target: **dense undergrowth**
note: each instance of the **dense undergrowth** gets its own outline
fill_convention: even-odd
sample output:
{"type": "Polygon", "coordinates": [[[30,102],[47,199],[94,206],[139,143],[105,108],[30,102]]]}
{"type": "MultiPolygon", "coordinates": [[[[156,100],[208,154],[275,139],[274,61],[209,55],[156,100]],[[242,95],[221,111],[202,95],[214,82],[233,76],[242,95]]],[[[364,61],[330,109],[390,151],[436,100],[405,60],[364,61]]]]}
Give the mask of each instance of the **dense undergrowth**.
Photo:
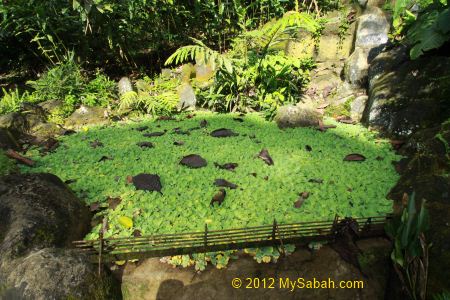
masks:
{"type": "MultiPolygon", "coordinates": [[[[280,130],[274,123],[268,122],[256,114],[249,114],[242,118],[242,123],[236,114],[222,115],[198,112],[196,117],[189,119],[182,117],[172,121],[144,121],[101,128],[89,128],[75,135],[61,137],[61,146],[54,152],[42,157],[36,149],[26,153],[38,163],[34,169],[22,168],[25,172],[49,172],[57,175],[63,180],[70,180],[72,189],[89,204],[97,204],[105,209],[96,216],[107,216],[110,226],[105,236],[131,236],[136,229],[144,234],[202,231],[206,222],[211,230],[271,224],[275,218],[280,223],[319,220],[332,220],[336,213],[342,216],[366,217],[391,213],[392,202],[386,199],[386,194],[398,178],[390,161],[398,159],[387,142],[376,139],[374,134],[357,125],[348,125],[332,122],[337,128],[322,132],[312,128],[303,128],[280,130]],[[162,194],[137,190],[127,182],[127,178],[141,173],[159,174],[162,184],[162,194]],[[226,197],[221,206],[209,204],[219,188],[214,185],[214,180],[222,178],[237,185],[237,189],[226,189],[226,197]],[[205,168],[192,169],[179,164],[182,157],[191,154],[199,154],[208,162],[205,168]],[[224,138],[213,138],[209,133],[218,128],[229,128],[240,135],[224,138]],[[274,162],[273,167],[256,157],[263,148],[268,150],[274,162]],[[359,153],[368,158],[362,162],[342,161],[349,153],[359,153]],[[237,163],[236,171],[222,170],[214,164],[237,163]],[[309,192],[309,196],[299,208],[293,206],[302,192],[309,192]],[[145,141],[153,143],[154,148],[141,148],[136,143],[145,141]],[[145,132],[166,132],[162,136],[144,137],[145,132]],[[110,199],[120,199],[116,208],[111,210],[110,199]],[[207,128],[200,128],[199,123],[205,119],[208,123],[207,128]],[[135,129],[143,126],[149,127],[143,132],[135,129]],[[184,141],[182,146],[174,145],[174,141],[184,141]]],[[[99,225],[86,238],[91,239],[98,237],[99,225]]],[[[279,253],[270,247],[266,252],[279,253]]]]}

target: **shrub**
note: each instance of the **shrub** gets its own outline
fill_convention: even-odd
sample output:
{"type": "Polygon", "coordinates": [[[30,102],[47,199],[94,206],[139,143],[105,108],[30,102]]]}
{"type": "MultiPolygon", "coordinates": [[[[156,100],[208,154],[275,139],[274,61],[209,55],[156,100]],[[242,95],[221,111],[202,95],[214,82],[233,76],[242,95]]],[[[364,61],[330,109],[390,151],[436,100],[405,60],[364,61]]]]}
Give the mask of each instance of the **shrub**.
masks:
{"type": "Polygon", "coordinates": [[[27,92],[21,95],[20,94],[17,88],[14,90],[6,91],[3,87],[2,92],[3,90],[3,96],[0,100],[0,114],[5,114],[7,113],[19,111],[20,107],[21,107],[21,103],[25,102],[29,97],[29,93],[27,92]]]}

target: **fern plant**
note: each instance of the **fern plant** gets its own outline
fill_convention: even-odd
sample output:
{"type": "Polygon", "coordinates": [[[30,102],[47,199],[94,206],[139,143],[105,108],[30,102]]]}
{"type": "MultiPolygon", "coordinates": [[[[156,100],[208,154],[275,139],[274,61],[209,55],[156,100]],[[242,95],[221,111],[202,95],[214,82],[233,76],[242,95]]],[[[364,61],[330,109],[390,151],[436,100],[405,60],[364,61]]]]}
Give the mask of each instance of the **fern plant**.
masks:
{"type": "Polygon", "coordinates": [[[0,100],[0,114],[4,114],[12,112],[15,112],[19,110],[22,103],[28,100],[29,96],[29,94],[27,91],[21,95],[20,94],[17,88],[13,90],[8,91],[3,88],[2,87],[3,96],[0,100]]]}
{"type": "Polygon", "coordinates": [[[160,76],[152,80],[147,77],[136,82],[137,91],[130,91],[121,95],[119,106],[119,111],[125,112],[125,111],[134,109],[155,115],[169,115],[176,109],[179,102],[179,97],[176,90],[180,80],[173,78],[168,79],[160,76]]]}

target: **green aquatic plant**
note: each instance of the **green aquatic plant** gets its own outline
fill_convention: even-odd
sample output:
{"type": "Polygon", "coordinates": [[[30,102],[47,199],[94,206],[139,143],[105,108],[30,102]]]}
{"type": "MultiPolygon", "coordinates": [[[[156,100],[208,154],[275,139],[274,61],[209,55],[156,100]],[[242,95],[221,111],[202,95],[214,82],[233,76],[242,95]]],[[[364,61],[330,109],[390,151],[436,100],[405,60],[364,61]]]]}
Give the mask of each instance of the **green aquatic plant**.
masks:
{"type": "MultiPolygon", "coordinates": [[[[258,114],[220,114],[196,112],[195,116],[182,114],[173,120],[144,120],[138,123],[117,124],[110,127],[88,128],[78,134],[60,137],[61,145],[55,152],[42,156],[37,149],[28,151],[27,156],[36,161],[36,168],[21,168],[27,172],[52,172],[64,180],[70,180],[72,189],[88,204],[106,208],[97,212],[97,218],[106,217],[110,226],[104,237],[130,237],[137,229],[141,235],[203,231],[206,223],[209,230],[228,229],[272,224],[274,219],[280,224],[304,221],[332,220],[337,213],[341,216],[365,217],[385,214],[391,212],[392,202],[386,199],[386,195],[398,178],[390,161],[400,159],[391,150],[388,142],[376,138],[375,134],[361,126],[338,123],[330,119],[325,121],[338,126],[325,132],[312,128],[296,128],[281,130],[272,122],[268,122],[258,114]],[[136,190],[129,178],[141,173],[158,174],[162,185],[161,193],[136,190]],[[226,188],[226,195],[222,204],[211,206],[211,200],[219,189],[213,184],[219,177],[237,185],[235,189],[226,188]],[[180,160],[191,153],[200,155],[208,162],[205,167],[193,169],[180,165],[180,160]],[[228,128],[238,135],[217,139],[209,134],[215,129],[228,128]],[[361,153],[366,157],[366,161],[358,162],[343,161],[349,153],[361,153]],[[270,166],[257,156],[263,149],[267,149],[274,163],[270,166]],[[294,206],[301,192],[309,192],[309,196],[299,208],[294,206]],[[217,167],[227,163],[237,164],[233,171],[217,167]],[[137,146],[138,142],[152,142],[145,147],[137,146]],[[112,206],[111,199],[119,199],[112,206]],[[123,217],[129,218],[125,225],[123,217]]],[[[273,260],[279,254],[274,250],[266,250],[255,252],[255,259],[262,261],[273,260]]],[[[99,224],[85,238],[98,239],[99,224]]],[[[221,265],[231,255],[222,253],[218,260],[209,259],[221,265]]],[[[196,266],[201,269],[205,259],[196,266]]],[[[187,258],[181,260],[184,265],[188,264],[187,258]]],[[[178,264],[178,258],[172,262],[178,264]]]]}

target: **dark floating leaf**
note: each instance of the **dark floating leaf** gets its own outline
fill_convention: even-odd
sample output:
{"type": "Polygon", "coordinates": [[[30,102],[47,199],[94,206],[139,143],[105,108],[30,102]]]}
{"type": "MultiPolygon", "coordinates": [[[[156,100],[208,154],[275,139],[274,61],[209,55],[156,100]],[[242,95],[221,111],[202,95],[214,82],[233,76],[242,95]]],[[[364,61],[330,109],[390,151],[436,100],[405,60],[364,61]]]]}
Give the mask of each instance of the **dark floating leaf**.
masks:
{"type": "Polygon", "coordinates": [[[153,148],[154,146],[154,144],[150,142],[144,141],[146,142],[138,142],[136,145],[142,148],[153,148]]]}
{"type": "Polygon", "coordinates": [[[130,175],[129,174],[126,178],[126,182],[129,184],[131,184],[133,181],[133,177],[130,175]]]}
{"type": "Polygon", "coordinates": [[[239,117],[236,117],[232,119],[235,121],[240,122],[244,122],[244,119],[239,117]]]}
{"type": "Polygon", "coordinates": [[[210,204],[212,207],[214,203],[218,203],[219,207],[225,199],[226,193],[225,189],[220,189],[213,197],[210,203],[210,204]]]}
{"type": "Polygon", "coordinates": [[[165,132],[156,132],[146,133],[142,135],[145,137],[156,137],[164,135],[167,132],[163,131],[165,132]]]}
{"type": "Polygon", "coordinates": [[[221,165],[217,163],[214,163],[215,166],[220,169],[226,169],[224,170],[234,171],[237,166],[238,168],[238,164],[236,163],[226,163],[221,165]]]}
{"type": "Polygon", "coordinates": [[[268,150],[266,149],[262,149],[258,156],[260,158],[268,165],[274,165],[274,164],[273,160],[269,154],[268,150]]]}
{"type": "Polygon", "coordinates": [[[99,147],[103,147],[103,143],[96,139],[95,141],[90,142],[90,146],[95,149],[95,148],[99,147]]]}
{"type": "Polygon", "coordinates": [[[187,166],[191,168],[199,168],[204,167],[207,165],[207,161],[199,155],[195,154],[191,154],[182,158],[182,159],[180,162],[180,164],[187,166]]]}
{"type": "Polygon", "coordinates": [[[67,136],[70,135],[74,134],[77,132],[73,130],[65,130],[63,133],[63,135],[67,136]]]}
{"type": "Polygon", "coordinates": [[[298,200],[294,202],[294,207],[296,208],[300,208],[303,204],[305,201],[305,199],[301,197],[300,196],[298,200]]]}
{"type": "Polygon", "coordinates": [[[138,131],[141,132],[148,129],[148,126],[141,126],[143,127],[138,127],[134,129],[138,131]]]}
{"type": "Polygon", "coordinates": [[[353,153],[348,155],[342,160],[347,161],[365,161],[366,159],[367,158],[362,155],[357,153],[353,153]]]}
{"type": "Polygon", "coordinates": [[[116,197],[114,198],[108,197],[107,201],[110,209],[115,210],[116,208],[121,202],[122,201],[120,197],[116,197]]]}
{"type": "Polygon", "coordinates": [[[141,231],[137,229],[135,229],[132,234],[133,234],[134,237],[141,237],[142,235],[141,231]]]}
{"type": "Polygon", "coordinates": [[[221,128],[213,131],[212,131],[210,135],[213,137],[219,137],[217,138],[227,137],[236,136],[239,135],[231,130],[232,129],[221,128]]]}
{"type": "Polygon", "coordinates": [[[323,183],[323,179],[317,178],[311,178],[313,179],[309,179],[308,182],[321,184],[323,183]]]}
{"type": "Polygon", "coordinates": [[[190,135],[190,132],[189,131],[185,131],[183,130],[179,127],[175,128],[173,130],[174,133],[184,135],[190,135]]]}
{"type": "Polygon", "coordinates": [[[159,116],[157,119],[157,121],[162,121],[175,120],[173,117],[169,116],[159,116]]]}
{"type": "Polygon", "coordinates": [[[230,182],[224,179],[215,179],[214,184],[219,187],[227,187],[231,189],[236,189],[238,187],[237,185],[230,182]]]}
{"type": "Polygon", "coordinates": [[[91,212],[95,212],[100,210],[100,204],[97,202],[93,202],[95,203],[90,204],[89,208],[91,212]]]}
{"type": "Polygon", "coordinates": [[[203,128],[207,127],[208,123],[204,118],[200,123],[200,127],[203,128]]]}
{"type": "Polygon", "coordinates": [[[192,119],[191,118],[195,117],[195,114],[189,114],[185,117],[188,119],[192,119]]]}
{"type": "Polygon", "coordinates": [[[269,177],[269,175],[268,177],[267,175],[262,178],[267,181],[268,181],[269,177]]]}
{"type": "Polygon", "coordinates": [[[255,177],[257,176],[257,173],[253,172],[254,173],[248,173],[251,175],[255,177]]]}
{"type": "Polygon", "coordinates": [[[113,160],[113,158],[108,156],[102,156],[99,160],[98,162],[102,162],[108,160],[113,160]]]}
{"type": "Polygon", "coordinates": [[[304,198],[302,199],[307,199],[309,197],[310,193],[305,191],[301,193],[300,192],[300,197],[304,198]]]}
{"type": "Polygon", "coordinates": [[[162,187],[159,176],[155,174],[150,174],[142,173],[132,177],[132,181],[137,190],[156,191],[162,194],[161,189],[163,188],[162,187]]]}
{"type": "Polygon", "coordinates": [[[310,145],[306,145],[305,148],[305,150],[309,152],[312,151],[312,147],[310,145]]]}
{"type": "Polygon", "coordinates": [[[175,141],[173,144],[177,146],[181,146],[185,144],[185,142],[183,141],[175,141]]]}

